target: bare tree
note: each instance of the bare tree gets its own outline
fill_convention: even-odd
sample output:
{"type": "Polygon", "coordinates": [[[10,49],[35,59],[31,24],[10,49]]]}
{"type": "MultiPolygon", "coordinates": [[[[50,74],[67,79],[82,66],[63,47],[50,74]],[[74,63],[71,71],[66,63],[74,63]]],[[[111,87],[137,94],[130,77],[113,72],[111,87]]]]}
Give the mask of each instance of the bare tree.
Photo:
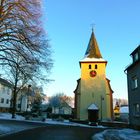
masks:
{"type": "Polygon", "coordinates": [[[22,86],[32,80],[38,79],[47,81],[48,82],[47,76],[44,74],[48,73],[52,66],[52,62],[50,56],[51,53],[49,43],[48,45],[48,40],[46,39],[46,35],[41,25],[40,21],[41,12],[40,1],[36,0],[0,0],[0,60],[1,68],[5,70],[2,74],[3,74],[5,78],[13,83],[13,111],[12,115],[13,119],[15,117],[16,105],[16,98],[19,91],[22,86]]]}
{"type": "Polygon", "coordinates": [[[70,105],[72,101],[72,97],[68,96],[63,93],[59,93],[53,96],[49,99],[49,103],[52,107],[62,109],[60,108],[65,107],[70,106],[70,105]]]}
{"type": "Polygon", "coordinates": [[[55,108],[56,107],[60,107],[61,103],[60,98],[60,94],[58,95],[59,94],[55,95],[51,97],[50,96],[49,103],[50,105],[55,108]]]}

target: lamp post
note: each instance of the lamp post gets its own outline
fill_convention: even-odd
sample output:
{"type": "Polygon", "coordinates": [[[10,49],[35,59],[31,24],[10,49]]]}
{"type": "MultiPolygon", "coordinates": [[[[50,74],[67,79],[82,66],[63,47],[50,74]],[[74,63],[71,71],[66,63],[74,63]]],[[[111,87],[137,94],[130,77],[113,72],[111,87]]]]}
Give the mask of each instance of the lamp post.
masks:
{"type": "Polygon", "coordinates": [[[104,99],[104,98],[101,94],[100,99],[101,97],[101,122],[102,120],[102,102],[104,99]]]}

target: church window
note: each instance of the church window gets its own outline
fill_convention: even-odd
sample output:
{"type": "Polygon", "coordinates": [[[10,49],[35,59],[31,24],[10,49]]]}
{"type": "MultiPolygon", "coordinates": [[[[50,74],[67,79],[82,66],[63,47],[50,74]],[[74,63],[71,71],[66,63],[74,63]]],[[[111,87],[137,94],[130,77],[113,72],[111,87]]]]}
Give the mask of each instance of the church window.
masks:
{"type": "Polygon", "coordinates": [[[95,66],[95,69],[97,69],[97,63],[95,66]]]}
{"type": "Polygon", "coordinates": [[[89,65],[89,69],[91,69],[91,65],[89,65]]]}

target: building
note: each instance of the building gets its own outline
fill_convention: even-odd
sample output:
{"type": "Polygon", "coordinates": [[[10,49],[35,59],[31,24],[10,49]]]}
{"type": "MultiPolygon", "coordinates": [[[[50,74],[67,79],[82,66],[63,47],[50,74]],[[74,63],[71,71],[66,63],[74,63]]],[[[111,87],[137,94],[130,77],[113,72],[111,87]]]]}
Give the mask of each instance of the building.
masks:
{"type": "Polygon", "coordinates": [[[17,96],[17,111],[26,112],[27,111],[31,111],[32,98],[31,97],[31,87],[29,86],[25,86],[21,89],[20,90],[17,96]]]}
{"type": "Polygon", "coordinates": [[[112,119],[113,115],[113,107],[112,94],[113,92],[110,85],[110,80],[106,78],[106,69],[107,61],[103,59],[101,54],[95,37],[94,32],[92,32],[88,46],[85,55],[84,59],[80,60],[81,75],[80,79],[77,80],[77,86],[74,92],[75,94],[75,118],[81,120],[97,121],[99,118],[100,120],[107,119],[112,119]]]}
{"type": "Polygon", "coordinates": [[[34,105],[35,107],[37,103],[40,103],[41,104],[43,100],[46,95],[42,93],[44,92],[43,91],[41,87],[37,87],[29,85],[27,86],[25,86],[21,89],[20,90],[17,96],[17,111],[25,112],[28,111],[30,112],[33,108],[34,105]]]}
{"type": "MultiPolygon", "coordinates": [[[[116,104],[114,108],[114,120],[117,121],[124,122],[128,122],[129,118],[129,109],[128,105],[124,104],[125,105],[121,105],[120,103],[121,102],[116,102],[116,104]]],[[[120,99],[118,100],[120,101],[120,99]]]]}
{"type": "Polygon", "coordinates": [[[5,112],[9,110],[10,108],[10,104],[12,92],[12,87],[13,87],[11,83],[4,79],[0,78],[0,112],[5,112]]]}
{"type": "Polygon", "coordinates": [[[127,106],[121,106],[120,109],[120,120],[124,122],[128,122],[129,120],[129,107],[127,106]]]}
{"type": "Polygon", "coordinates": [[[55,114],[60,114],[71,115],[72,113],[72,107],[68,105],[66,106],[62,106],[61,108],[59,107],[52,107],[52,113],[55,114]]]}
{"type": "Polygon", "coordinates": [[[135,125],[139,125],[140,127],[140,45],[129,55],[131,56],[133,61],[132,62],[125,70],[125,71],[127,75],[128,92],[129,111],[129,118],[130,124],[135,125]]]}

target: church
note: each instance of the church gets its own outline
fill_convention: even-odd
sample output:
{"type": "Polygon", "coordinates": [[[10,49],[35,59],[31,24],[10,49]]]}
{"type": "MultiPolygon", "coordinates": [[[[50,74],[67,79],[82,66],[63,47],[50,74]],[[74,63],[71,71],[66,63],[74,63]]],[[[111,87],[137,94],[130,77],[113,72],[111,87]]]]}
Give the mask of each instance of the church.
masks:
{"type": "Polygon", "coordinates": [[[77,80],[77,84],[76,88],[74,92],[75,96],[75,118],[79,120],[87,120],[92,122],[100,120],[112,120],[113,116],[113,101],[112,97],[113,91],[111,88],[110,84],[110,80],[106,78],[106,71],[107,61],[103,59],[103,58],[99,49],[97,41],[93,31],[92,31],[88,46],[83,59],[79,61],[81,70],[81,77],[77,80]]]}

